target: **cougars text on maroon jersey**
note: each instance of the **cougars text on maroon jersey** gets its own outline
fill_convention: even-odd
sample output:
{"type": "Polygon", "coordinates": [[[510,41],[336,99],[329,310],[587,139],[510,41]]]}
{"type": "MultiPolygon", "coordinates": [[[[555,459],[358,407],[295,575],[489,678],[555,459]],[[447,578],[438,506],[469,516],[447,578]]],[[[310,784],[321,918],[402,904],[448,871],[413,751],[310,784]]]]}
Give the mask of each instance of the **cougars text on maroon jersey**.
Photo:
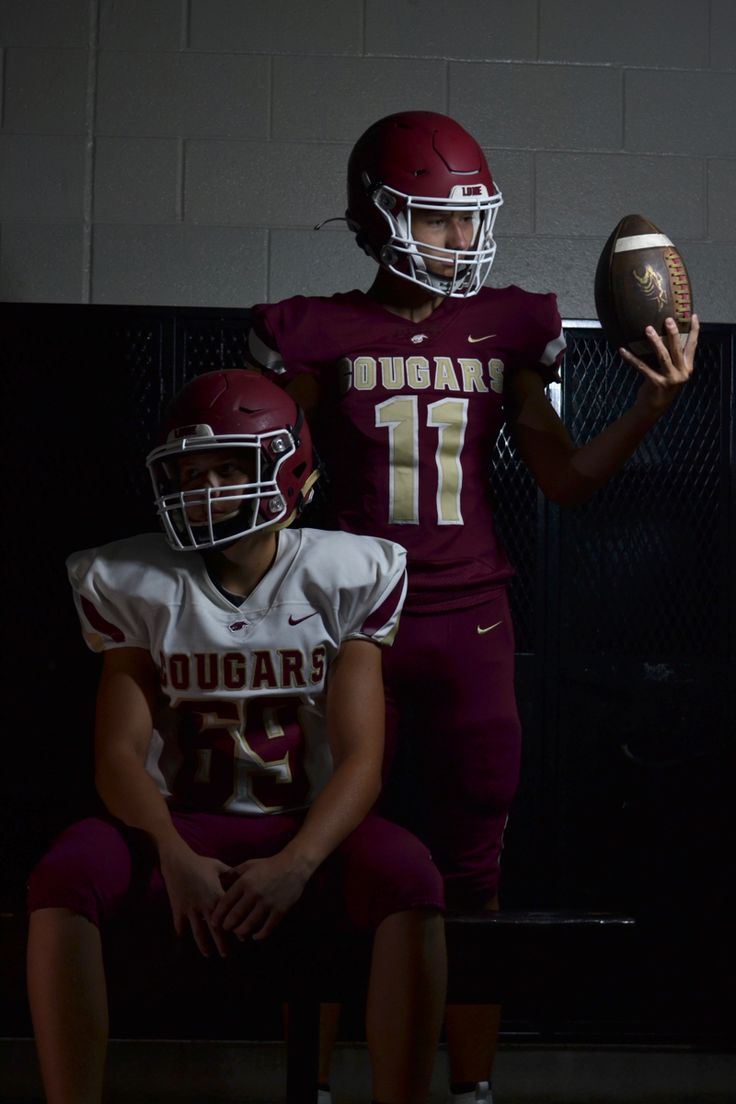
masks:
{"type": "Polygon", "coordinates": [[[314,428],[329,480],[329,524],[337,528],[392,539],[407,548],[410,583],[408,605],[453,606],[480,597],[506,580],[513,572],[494,530],[490,480],[492,451],[504,418],[504,379],[517,369],[531,366],[553,380],[565,346],[555,296],[532,294],[514,286],[503,289],[485,289],[469,300],[447,300],[420,324],[394,315],[359,290],[330,297],[298,297],[254,308],[250,349],[252,358],[286,384],[302,373],[314,375],[320,386],[321,417],[314,428]]]}

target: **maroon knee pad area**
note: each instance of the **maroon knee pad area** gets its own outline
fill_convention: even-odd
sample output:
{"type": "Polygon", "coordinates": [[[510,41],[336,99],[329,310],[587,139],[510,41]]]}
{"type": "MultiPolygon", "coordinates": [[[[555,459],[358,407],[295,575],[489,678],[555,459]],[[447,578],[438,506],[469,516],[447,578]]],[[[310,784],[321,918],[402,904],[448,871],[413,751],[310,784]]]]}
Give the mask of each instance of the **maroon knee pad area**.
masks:
{"type": "MultiPolygon", "coordinates": [[[[112,819],[90,818],[71,825],[59,836],[29,876],[28,909],[64,908],[84,916],[101,928],[127,911],[164,913],[168,904],[153,845],[143,832],[131,829],[112,819]]],[[[432,862],[426,847],[407,831],[376,816],[369,816],[324,862],[310,882],[297,912],[305,916],[330,914],[338,923],[371,931],[390,913],[419,908],[443,909],[442,879],[432,862]]],[[[303,820],[303,814],[259,817],[246,817],[196,813],[173,813],[173,820],[179,832],[196,853],[213,856],[231,865],[277,853],[296,834],[303,820]]]]}
{"type": "Polygon", "coordinates": [[[88,818],[73,824],[62,832],[31,873],[28,886],[28,912],[44,908],[65,908],[84,916],[99,927],[117,914],[126,903],[149,892],[163,894],[160,876],[155,866],[153,849],[144,834],[102,818],[88,818]]]}

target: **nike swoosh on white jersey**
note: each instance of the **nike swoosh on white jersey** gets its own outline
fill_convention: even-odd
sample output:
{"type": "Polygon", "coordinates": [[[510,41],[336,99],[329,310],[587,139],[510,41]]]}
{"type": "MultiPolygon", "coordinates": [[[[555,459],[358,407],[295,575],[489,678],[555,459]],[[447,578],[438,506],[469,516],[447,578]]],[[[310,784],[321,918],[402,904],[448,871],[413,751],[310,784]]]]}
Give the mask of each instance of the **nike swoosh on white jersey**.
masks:
{"type": "Polygon", "coordinates": [[[290,613],[288,620],[289,625],[295,626],[312,617],[316,615],[320,611],[314,611],[306,615],[296,618],[290,613]]]}
{"type": "Polygon", "coordinates": [[[481,625],[477,625],[477,634],[482,635],[489,632],[502,624],[502,620],[482,629],[481,625]]]}
{"type": "Polygon", "coordinates": [[[469,343],[478,343],[492,338],[498,335],[494,334],[490,334],[482,336],[479,337],[475,337],[468,335],[467,339],[469,343]]]}

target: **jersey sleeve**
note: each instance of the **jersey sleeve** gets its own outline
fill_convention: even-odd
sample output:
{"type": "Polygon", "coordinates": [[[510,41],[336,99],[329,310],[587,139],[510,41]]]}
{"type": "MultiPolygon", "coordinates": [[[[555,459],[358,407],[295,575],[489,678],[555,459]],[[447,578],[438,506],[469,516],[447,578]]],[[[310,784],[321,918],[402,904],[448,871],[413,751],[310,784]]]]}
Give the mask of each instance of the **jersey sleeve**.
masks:
{"type": "Polygon", "coordinates": [[[257,304],[251,310],[251,326],[248,336],[248,353],[250,363],[270,375],[277,377],[275,381],[284,386],[303,373],[318,375],[318,363],[309,360],[309,350],[315,347],[315,342],[309,333],[309,300],[304,297],[295,297],[275,304],[257,304]]]}
{"type": "Polygon", "coordinates": [[[361,585],[343,591],[342,613],[343,625],[342,640],[366,639],[381,645],[391,645],[398,629],[400,616],[407,590],[406,551],[394,542],[365,537],[353,538],[366,543],[366,562],[365,579],[361,585]]]}
{"type": "Polygon", "coordinates": [[[529,361],[526,366],[537,370],[542,376],[546,384],[560,381],[559,368],[567,346],[558,309],[556,294],[531,294],[526,320],[528,328],[527,352],[529,361]]]}
{"type": "Polygon", "coordinates": [[[91,651],[100,652],[125,647],[148,648],[148,641],[145,627],[136,613],[136,603],[119,590],[115,582],[115,561],[104,559],[98,548],[72,554],[67,561],[67,570],[84,639],[91,651]]]}

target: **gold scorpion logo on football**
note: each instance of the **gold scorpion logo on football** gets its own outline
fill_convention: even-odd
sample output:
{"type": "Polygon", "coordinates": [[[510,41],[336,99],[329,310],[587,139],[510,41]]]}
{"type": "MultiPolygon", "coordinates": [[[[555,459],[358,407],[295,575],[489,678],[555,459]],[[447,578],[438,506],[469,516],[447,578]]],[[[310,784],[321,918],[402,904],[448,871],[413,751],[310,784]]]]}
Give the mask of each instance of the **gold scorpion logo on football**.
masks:
{"type": "Polygon", "coordinates": [[[633,270],[633,275],[646,297],[655,299],[659,308],[665,307],[666,297],[662,275],[656,272],[651,265],[647,265],[642,276],[635,270],[633,270]]]}

